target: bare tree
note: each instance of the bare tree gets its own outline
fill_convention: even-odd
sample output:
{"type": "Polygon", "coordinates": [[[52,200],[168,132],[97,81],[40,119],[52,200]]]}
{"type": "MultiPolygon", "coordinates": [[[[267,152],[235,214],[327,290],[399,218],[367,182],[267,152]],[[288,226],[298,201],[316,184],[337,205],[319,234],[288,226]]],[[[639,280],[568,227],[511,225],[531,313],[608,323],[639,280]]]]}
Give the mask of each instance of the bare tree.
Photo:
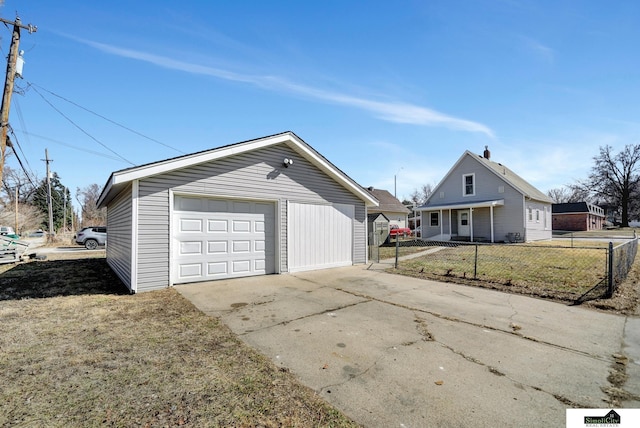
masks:
{"type": "Polygon", "coordinates": [[[569,199],[571,195],[571,191],[565,187],[558,188],[553,188],[547,191],[547,195],[552,199],[554,203],[565,203],[569,202],[569,199]]]}
{"type": "Polygon", "coordinates": [[[433,186],[430,184],[424,184],[418,189],[416,188],[410,195],[410,199],[415,205],[419,205],[424,204],[433,191],[433,186]]]}
{"type": "Polygon", "coordinates": [[[36,207],[30,204],[25,204],[19,203],[16,210],[15,205],[4,210],[0,210],[0,224],[10,226],[17,225],[16,233],[21,234],[38,229],[44,219],[43,213],[36,207]],[[17,213],[17,219],[16,216],[16,211],[17,213]]]}
{"type": "Polygon", "coordinates": [[[587,192],[595,197],[621,209],[621,223],[622,227],[628,227],[630,218],[637,216],[640,208],[638,202],[640,195],[640,144],[635,145],[626,145],[623,150],[616,154],[612,153],[612,146],[600,147],[600,153],[593,158],[594,164],[588,179],[575,185],[576,189],[587,192]]]}
{"type": "Polygon", "coordinates": [[[566,186],[568,187],[553,188],[548,191],[547,194],[553,201],[555,203],[570,203],[587,201],[591,201],[593,198],[588,194],[590,193],[586,191],[579,186],[573,185],[566,186]]]}
{"type": "Polygon", "coordinates": [[[97,204],[101,191],[101,190],[98,184],[92,184],[81,189],[79,187],[76,192],[76,198],[81,207],[82,225],[102,225],[106,224],[106,208],[98,209],[97,204]]]}

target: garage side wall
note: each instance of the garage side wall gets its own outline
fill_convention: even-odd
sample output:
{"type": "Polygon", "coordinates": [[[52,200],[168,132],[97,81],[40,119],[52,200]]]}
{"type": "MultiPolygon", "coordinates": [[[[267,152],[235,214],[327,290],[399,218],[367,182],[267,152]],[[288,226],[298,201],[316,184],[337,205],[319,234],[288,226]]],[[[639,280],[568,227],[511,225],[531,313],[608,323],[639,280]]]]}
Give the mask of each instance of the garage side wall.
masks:
{"type": "Polygon", "coordinates": [[[170,223],[169,189],[178,194],[279,201],[277,215],[280,241],[278,245],[280,272],[287,272],[287,201],[310,203],[352,204],[355,208],[353,234],[354,243],[353,263],[362,263],[366,262],[366,223],[364,203],[358,198],[287,146],[283,144],[241,154],[140,180],[138,206],[138,291],[142,291],[166,287],[170,282],[169,273],[169,242],[171,238],[170,223]],[[283,158],[293,159],[294,163],[286,169],[283,164],[283,158]]]}
{"type": "Polygon", "coordinates": [[[109,204],[107,212],[107,222],[108,238],[106,249],[107,262],[111,268],[129,289],[132,290],[131,274],[132,248],[132,186],[130,185],[109,204]]]}

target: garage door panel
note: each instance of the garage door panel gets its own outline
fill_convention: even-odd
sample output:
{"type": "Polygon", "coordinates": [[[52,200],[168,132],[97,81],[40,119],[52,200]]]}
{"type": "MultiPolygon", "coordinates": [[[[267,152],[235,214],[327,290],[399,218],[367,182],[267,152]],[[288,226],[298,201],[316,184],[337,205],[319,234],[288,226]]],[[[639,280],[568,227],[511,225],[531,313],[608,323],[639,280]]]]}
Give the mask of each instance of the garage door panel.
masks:
{"type": "Polygon", "coordinates": [[[323,205],[296,203],[290,202],[289,207],[289,227],[288,231],[289,245],[288,252],[289,272],[351,265],[353,258],[353,221],[355,209],[353,205],[338,204],[330,205],[323,205]]]}
{"type": "Polygon", "coordinates": [[[208,241],[207,246],[209,255],[210,254],[226,254],[228,251],[228,242],[226,241],[208,241]]]}
{"type": "Polygon", "coordinates": [[[228,222],[227,220],[215,219],[209,219],[207,223],[207,228],[208,232],[212,232],[214,233],[219,232],[223,232],[223,233],[228,231],[228,222]]]}
{"type": "Polygon", "coordinates": [[[251,221],[247,220],[234,220],[232,224],[232,228],[233,232],[238,233],[247,233],[251,231],[251,221]]]}
{"type": "Polygon", "coordinates": [[[207,263],[207,271],[208,275],[213,276],[227,275],[227,262],[216,262],[214,263],[207,263]]]}
{"type": "Polygon", "coordinates": [[[182,199],[198,199],[196,198],[176,196],[174,200],[174,214],[176,227],[174,231],[174,252],[173,269],[174,283],[202,281],[240,276],[256,275],[275,272],[275,204],[266,202],[209,200],[205,198],[200,198],[200,204],[192,200],[186,202],[182,199]],[[179,211],[179,207],[188,207],[202,210],[198,212],[190,211],[179,211]],[[220,211],[205,211],[214,208],[220,211]]]}
{"type": "Polygon", "coordinates": [[[202,241],[182,241],[180,244],[180,255],[202,255],[202,241]]]}
{"type": "Polygon", "coordinates": [[[202,219],[192,218],[182,218],[180,221],[180,232],[202,232],[203,229],[202,224],[202,219]]]}
{"type": "Polygon", "coordinates": [[[199,263],[194,263],[190,264],[184,264],[180,265],[180,276],[183,278],[187,278],[200,277],[202,274],[202,265],[199,263]]]}

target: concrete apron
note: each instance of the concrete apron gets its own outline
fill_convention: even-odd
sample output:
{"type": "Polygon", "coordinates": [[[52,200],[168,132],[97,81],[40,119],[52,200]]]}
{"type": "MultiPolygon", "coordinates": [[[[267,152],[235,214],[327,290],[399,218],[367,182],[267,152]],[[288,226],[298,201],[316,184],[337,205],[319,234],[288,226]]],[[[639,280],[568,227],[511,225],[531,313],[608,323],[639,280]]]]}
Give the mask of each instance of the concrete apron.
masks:
{"type": "Polygon", "coordinates": [[[607,379],[615,360],[613,355],[623,352],[624,317],[521,296],[464,286],[397,276],[359,266],[343,268],[282,275],[273,275],[176,286],[177,290],[207,314],[219,317],[245,342],[270,358],[279,366],[290,370],[305,384],[357,422],[369,427],[534,426],[564,426],[566,407],[608,408],[605,390],[611,387],[607,379]]]}

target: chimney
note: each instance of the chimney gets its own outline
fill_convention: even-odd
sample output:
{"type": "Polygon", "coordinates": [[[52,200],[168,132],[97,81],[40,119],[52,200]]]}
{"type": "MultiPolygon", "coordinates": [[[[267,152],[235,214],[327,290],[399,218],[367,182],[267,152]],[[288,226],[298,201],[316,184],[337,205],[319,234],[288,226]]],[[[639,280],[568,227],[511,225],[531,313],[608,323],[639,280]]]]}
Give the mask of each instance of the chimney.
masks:
{"type": "Polygon", "coordinates": [[[488,161],[490,158],[490,151],[488,150],[488,146],[485,146],[485,149],[483,153],[483,157],[487,159],[488,161]]]}

